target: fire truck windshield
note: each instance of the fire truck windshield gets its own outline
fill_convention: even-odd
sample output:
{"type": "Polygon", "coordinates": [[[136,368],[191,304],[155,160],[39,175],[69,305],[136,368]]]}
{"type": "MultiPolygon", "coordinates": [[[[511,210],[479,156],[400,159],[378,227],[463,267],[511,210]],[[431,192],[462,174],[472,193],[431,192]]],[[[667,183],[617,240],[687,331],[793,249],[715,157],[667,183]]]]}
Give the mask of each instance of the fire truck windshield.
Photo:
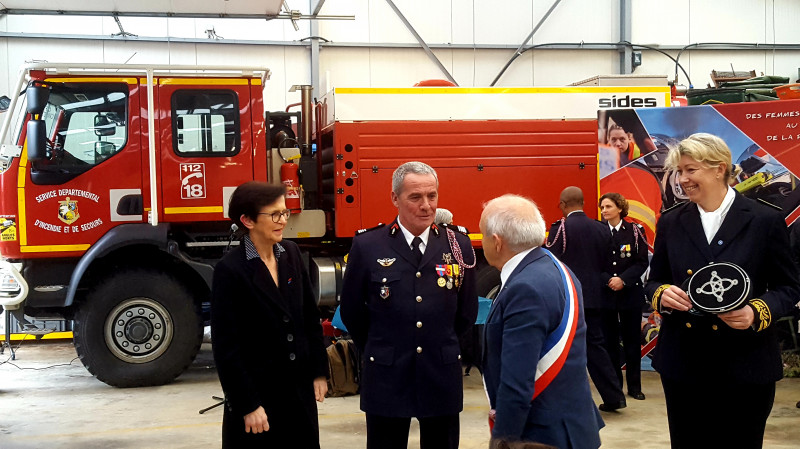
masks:
{"type": "Polygon", "coordinates": [[[128,87],[123,84],[52,83],[48,102],[41,117],[46,126],[47,146],[47,159],[32,163],[31,177],[35,184],[59,184],[69,180],[118,153],[125,145],[127,138],[128,87]]]}

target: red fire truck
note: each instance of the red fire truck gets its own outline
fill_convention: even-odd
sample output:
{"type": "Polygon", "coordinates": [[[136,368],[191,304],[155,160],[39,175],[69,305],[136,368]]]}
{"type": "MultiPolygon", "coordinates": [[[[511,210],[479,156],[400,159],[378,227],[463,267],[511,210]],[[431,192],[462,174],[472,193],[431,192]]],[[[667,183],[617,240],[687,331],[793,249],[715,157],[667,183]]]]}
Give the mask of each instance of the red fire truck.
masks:
{"type": "MultiPolygon", "coordinates": [[[[302,112],[265,112],[262,93],[270,70],[256,67],[201,67],[34,63],[23,66],[0,133],[0,255],[0,304],[17,318],[62,316],[72,321],[76,351],[86,368],[103,382],[120,387],[166,384],[189,366],[200,347],[214,264],[234,241],[227,213],[228,198],[237,185],[251,179],[288,184],[296,206],[283,235],[296,239],[305,251],[320,308],[336,306],[347,253],[354,231],[392,220],[396,214],[389,200],[392,171],[403,162],[417,159],[433,165],[440,177],[440,205],[454,212],[457,223],[476,231],[482,202],[506,192],[520,193],[536,199],[548,220],[558,219],[557,196],[568,184],[580,186],[588,199],[598,197],[596,110],[604,99],[656,97],[660,106],[669,102],[669,88],[594,88],[470,89],[431,87],[404,89],[337,89],[312,105],[310,86],[301,86],[302,112]]],[[[497,272],[480,261],[479,283],[484,294],[497,283],[497,272]]],[[[480,256],[479,237],[472,238],[480,256]]],[[[596,214],[591,200],[586,210],[596,214]]]]}

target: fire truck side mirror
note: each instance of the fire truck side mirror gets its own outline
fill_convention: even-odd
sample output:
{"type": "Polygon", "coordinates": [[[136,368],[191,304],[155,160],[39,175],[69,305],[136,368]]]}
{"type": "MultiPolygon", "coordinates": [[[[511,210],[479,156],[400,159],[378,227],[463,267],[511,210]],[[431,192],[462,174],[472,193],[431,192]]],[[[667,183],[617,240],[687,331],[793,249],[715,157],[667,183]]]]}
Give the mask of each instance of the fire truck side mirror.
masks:
{"type": "Polygon", "coordinates": [[[42,161],[47,159],[47,153],[46,144],[47,140],[46,135],[46,128],[44,120],[30,120],[27,124],[27,149],[28,159],[32,162],[42,161]]]}
{"type": "Polygon", "coordinates": [[[31,114],[38,115],[42,114],[47,104],[49,97],[50,89],[39,82],[33,81],[28,86],[26,90],[27,104],[27,112],[31,114]]]}

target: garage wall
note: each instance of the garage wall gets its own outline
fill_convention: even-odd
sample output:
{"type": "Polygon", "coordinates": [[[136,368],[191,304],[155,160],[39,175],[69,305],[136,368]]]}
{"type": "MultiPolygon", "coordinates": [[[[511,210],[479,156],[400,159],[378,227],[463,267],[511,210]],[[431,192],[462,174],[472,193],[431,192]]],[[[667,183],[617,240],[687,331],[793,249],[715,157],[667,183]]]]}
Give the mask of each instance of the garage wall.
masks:
{"type": "MultiPolygon", "coordinates": [[[[266,90],[267,107],[274,110],[296,101],[299,96],[287,92],[291,85],[311,82],[310,48],[303,40],[312,34],[311,21],[301,20],[297,32],[288,20],[155,18],[120,17],[124,30],[138,36],[130,38],[110,37],[120,29],[111,17],[54,16],[12,16],[0,16],[0,93],[7,93],[19,65],[28,60],[181,64],[234,64],[263,65],[272,69],[273,77],[266,90]],[[208,29],[224,39],[208,39],[208,29]]],[[[632,0],[632,43],[667,46],[666,53],[677,58],[680,48],[689,44],[717,42],[742,46],[738,50],[719,49],[700,44],[681,53],[680,62],[697,88],[710,83],[710,70],[748,70],[799,78],[800,51],[791,49],[764,49],[765,44],[800,44],[800,2],[793,0],[632,0]]],[[[555,0],[393,0],[461,86],[488,86],[555,0]]],[[[427,56],[385,0],[327,0],[320,14],[356,16],[354,21],[332,20],[320,21],[314,34],[329,41],[321,44],[319,64],[321,87],[367,87],[408,86],[422,79],[446,77],[427,56]]],[[[582,49],[535,49],[521,54],[500,79],[497,86],[530,86],[563,85],[599,74],[619,73],[619,52],[612,48],[593,49],[591,43],[610,44],[619,41],[619,0],[563,0],[533,38],[532,43],[585,44],[582,49]]],[[[643,49],[643,66],[636,68],[636,74],[663,74],[673,79],[676,63],[658,52],[643,49]]],[[[289,0],[290,7],[309,13],[309,1],[289,0]]],[[[678,82],[689,84],[682,72],[678,82]]]]}

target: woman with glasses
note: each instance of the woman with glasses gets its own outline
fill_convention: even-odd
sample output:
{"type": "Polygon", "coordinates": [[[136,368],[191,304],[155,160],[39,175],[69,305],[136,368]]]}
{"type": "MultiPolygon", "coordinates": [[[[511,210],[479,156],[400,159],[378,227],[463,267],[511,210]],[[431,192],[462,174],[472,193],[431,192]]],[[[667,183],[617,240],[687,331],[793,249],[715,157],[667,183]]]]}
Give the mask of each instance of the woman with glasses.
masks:
{"type": "Polygon", "coordinates": [[[282,233],[291,212],[286,209],[284,187],[252,181],[241,185],[234,191],[229,204],[229,215],[236,226],[244,232],[240,245],[225,255],[215,268],[212,291],[212,331],[213,353],[225,398],[222,432],[222,448],[320,448],[316,401],[322,402],[326,394],[328,368],[319,315],[308,274],[296,244],[283,239],[282,233]]]}

